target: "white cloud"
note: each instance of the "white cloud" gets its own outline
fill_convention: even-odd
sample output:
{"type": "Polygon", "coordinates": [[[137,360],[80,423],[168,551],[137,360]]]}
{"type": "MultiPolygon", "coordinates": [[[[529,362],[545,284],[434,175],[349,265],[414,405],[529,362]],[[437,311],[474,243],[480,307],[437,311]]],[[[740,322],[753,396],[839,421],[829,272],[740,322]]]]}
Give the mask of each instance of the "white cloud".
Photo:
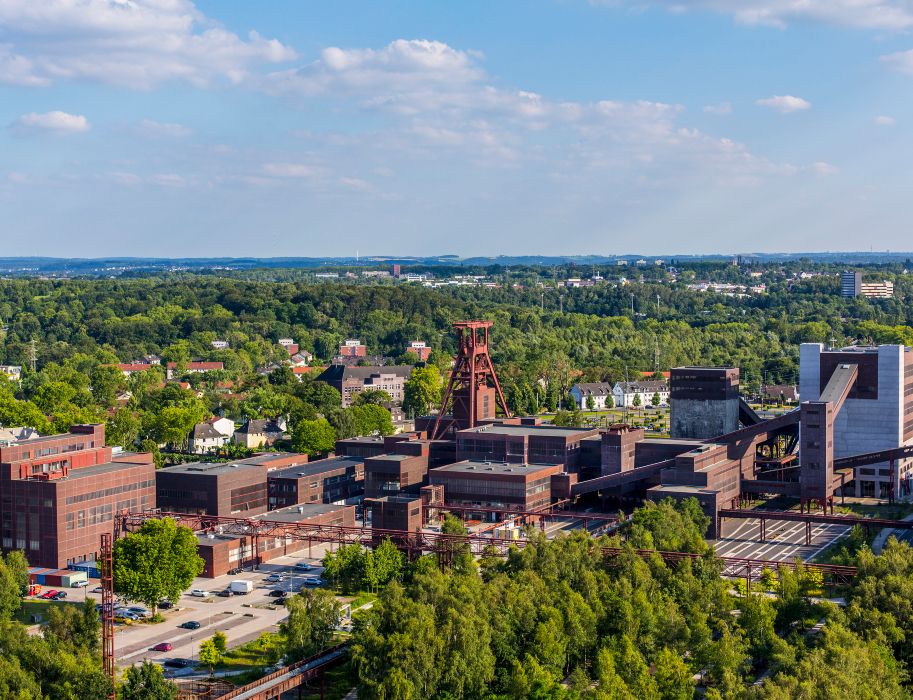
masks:
{"type": "Polygon", "coordinates": [[[819,175],[836,175],[840,170],[835,166],[826,162],[816,162],[811,164],[808,169],[812,172],[819,175]]]}
{"type": "Polygon", "coordinates": [[[188,180],[182,175],[171,173],[167,173],[163,174],[157,174],[150,177],[149,180],[151,183],[165,187],[180,188],[184,187],[190,184],[188,180]]]}
{"type": "Polygon", "coordinates": [[[262,169],[264,174],[272,177],[287,178],[313,178],[322,174],[321,169],[308,165],[296,163],[268,163],[263,165],[262,169]]]}
{"type": "Polygon", "coordinates": [[[275,40],[266,39],[252,31],[245,40],[217,25],[199,11],[190,0],[3,0],[0,4],[0,82],[39,86],[69,79],[98,81],[134,89],[148,89],[164,81],[179,80],[202,86],[218,81],[237,83],[246,78],[251,68],[258,64],[283,62],[295,59],[295,51],[275,40]]]}
{"type": "Polygon", "coordinates": [[[913,75],[913,50],[908,50],[881,56],[881,61],[898,71],[907,74],[913,75]]]}
{"type": "Polygon", "coordinates": [[[157,136],[178,137],[184,137],[188,136],[192,133],[191,129],[181,124],[176,123],[160,122],[148,119],[144,119],[139,123],[138,127],[140,131],[147,135],[157,136]]]}
{"type": "Polygon", "coordinates": [[[705,10],[733,16],[738,22],[749,24],[759,24],[782,27],[794,22],[809,21],[856,28],[901,31],[913,27],[913,4],[908,0],[591,0],[592,4],[633,8],[638,9],[650,6],[664,7],[673,12],[682,12],[690,10],[705,10]]]}
{"type": "Polygon", "coordinates": [[[703,112],[717,116],[729,116],[732,112],[732,105],[728,102],[723,102],[716,104],[708,105],[703,108],[703,112]]]}
{"type": "Polygon", "coordinates": [[[43,133],[70,134],[88,131],[91,127],[85,116],[72,114],[61,111],[52,111],[45,113],[30,113],[22,115],[11,124],[10,128],[19,133],[43,133]]]}
{"type": "Polygon", "coordinates": [[[805,99],[789,95],[776,95],[769,98],[756,100],[756,104],[774,109],[784,114],[811,109],[811,103],[805,99]]]}
{"type": "Polygon", "coordinates": [[[888,116],[884,115],[881,115],[874,117],[873,121],[876,125],[883,126],[891,126],[895,125],[896,121],[893,117],[888,116]]]}

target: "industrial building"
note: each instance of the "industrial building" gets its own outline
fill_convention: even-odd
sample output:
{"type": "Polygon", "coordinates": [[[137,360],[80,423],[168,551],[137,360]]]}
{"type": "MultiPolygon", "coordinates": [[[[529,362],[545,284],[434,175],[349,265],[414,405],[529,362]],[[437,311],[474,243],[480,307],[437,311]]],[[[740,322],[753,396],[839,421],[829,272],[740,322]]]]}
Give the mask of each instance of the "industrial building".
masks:
{"type": "Polygon", "coordinates": [[[123,510],[141,510],[156,507],[155,466],[150,453],[125,453],[105,445],[104,425],[73,425],[69,433],[32,439],[27,441],[0,446],[0,541],[3,551],[22,550],[33,567],[63,568],[75,563],[96,559],[102,532],[111,532],[114,514],[123,510]]]}
{"type": "Polygon", "coordinates": [[[847,298],[865,297],[870,298],[892,298],[894,293],[894,287],[893,282],[889,281],[871,282],[863,282],[862,277],[862,273],[857,271],[846,271],[841,274],[841,296],[847,298]]]}
{"type": "Polygon", "coordinates": [[[429,466],[428,446],[423,446],[424,448],[420,454],[385,454],[366,458],[364,462],[364,493],[367,498],[375,498],[398,493],[418,493],[419,488],[426,483],[429,466]]]}
{"type": "Polygon", "coordinates": [[[242,460],[228,463],[213,463],[203,462],[178,465],[158,470],[155,474],[158,507],[167,512],[200,513],[217,516],[258,515],[268,510],[267,467],[262,463],[247,463],[242,460]]]}
{"type": "Polygon", "coordinates": [[[598,430],[558,427],[532,424],[525,425],[503,422],[486,424],[456,432],[456,460],[477,460],[516,463],[561,464],[566,471],[578,471],[580,464],[581,441],[598,435],[598,430]]]}
{"type": "Polygon", "coordinates": [[[333,457],[313,462],[272,470],[266,475],[268,487],[269,510],[305,504],[322,503],[338,503],[361,496],[364,492],[364,460],[360,458],[344,457],[333,457]]]}
{"type": "MultiPolygon", "coordinates": [[[[885,345],[874,347],[851,347],[827,351],[822,344],[806,343],[800,346],[800,395],[804,401],[819,401],[828,380],[838,366],[851,364],[858,367],[858,376],[839,412],[833,418],[833,459],[913,444],[913,350],[900,345],[885,345]]],[[[895,461],[893,475],[889,461],[872,464],[858,470],[849,494],[886,499],[892,491],[901,497],[910,493],[913,474],[913,459],[900,459],[895,461]]]]}
{"type": "Polygon", "coordinates": [[[541,508],[552,502],[551,476],[562,473],[563,467],[559,464],[542,464],[497,462],[467,460],[432,469],[429,474],[430,484],[443,486],[449,504],[499,509],[503,507],[504,511],[529,511],[541,508]]]}

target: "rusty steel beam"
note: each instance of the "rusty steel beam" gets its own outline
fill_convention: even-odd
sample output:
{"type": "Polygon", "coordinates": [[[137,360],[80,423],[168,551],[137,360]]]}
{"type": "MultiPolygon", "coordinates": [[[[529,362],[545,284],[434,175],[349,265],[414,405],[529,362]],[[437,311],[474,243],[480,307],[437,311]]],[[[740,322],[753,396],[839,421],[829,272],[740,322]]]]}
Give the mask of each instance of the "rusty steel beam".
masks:
{"type": "Polygon", "coordinates": [[[913,529],[913,521],[896,520],[845,515],[830,515],[823,513],[798,513],[794,511],[783,511],[756,509],[720,509],[719,518],[754,519],[760,519],[803,522],[810,523],[843,525],[898,529],[913,529]]]}

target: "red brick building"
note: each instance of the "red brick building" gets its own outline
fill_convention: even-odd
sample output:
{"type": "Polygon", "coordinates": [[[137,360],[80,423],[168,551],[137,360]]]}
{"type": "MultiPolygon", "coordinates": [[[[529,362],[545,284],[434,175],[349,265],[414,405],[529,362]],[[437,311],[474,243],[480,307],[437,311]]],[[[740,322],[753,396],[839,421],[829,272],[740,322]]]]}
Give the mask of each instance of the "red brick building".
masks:
{"type": "Polygon", "coordinates": [[[551,476],[561,474],[563,466],[556,464],[497,463],[467,460],[433,469],[429,472],[430,485],[443,485],[448,504],[473,505],[488,508],[503,508],[505,512],[512,510],[532,510],[546,505],[551,502],[551,476]]]}
{"type": "Polygon", "coordinates": [[[218,516],[245,516],[261,514],[268,510],[267,466],[265,462],[254,459],[227,463],[210,463],[204,462],[184,464],[158,470],[155,475],[158,507],[167,512],[201,513],[218,516]]]}
{"type": "MultiPolygon", "coordinates": [[[[256,563],[262,564],[275,558],[298,552],[308,553],[309,543],[304,540],[295,540],[283,537],[261,537],[256,547],[252,537],[211,532],[198,534],[198,553],[204,561],[204,570],[201,576],[212,578],[224,575],[232,568],[250,566],[256,563]]],[[[355,507],[346,505],[312,504],[272,511],[255,519],[292,524],[315,524],[348,527],[355,527],[355,507]]]]}
{"type": "Polygon", "coordinates": [[[364,460],[360,458],[342,457],[334,457],[305,464],[272,470],[267,474],[269,502],[269,509],[284,508],[300,504],[333,503],[342,501],[362,495],[364,491],[364,460]]]}
{"type": "Polygon", "coordinates": [[[366,498],[377,498],[401,492],[405,492],[417,494],[419,489],[426,481],[429,463],[428,450],[426,445],[423,453],[414,455],[398,454],[385,454],[366,458],[364,464],[364,493],[366,498]]]}
{"type": "Polygon", "coordinates": [[[101,533],[111,531],[115,512],[126,509],[136,510],[156,507],[155,468],[151,454],[120,453],[105,445],[104,425],[76,425],[66,434],[44,437],[0,447],[0,545],[3,551],[23,550],[32,566],[60,568],[97,557],[101,533]]]}
{"type": "Polygon", "coordinates": [[[346,339],[339,347],[339,355],[343,357],[366,357],[366,346],[361,343],[359,339],[346,339]]]}

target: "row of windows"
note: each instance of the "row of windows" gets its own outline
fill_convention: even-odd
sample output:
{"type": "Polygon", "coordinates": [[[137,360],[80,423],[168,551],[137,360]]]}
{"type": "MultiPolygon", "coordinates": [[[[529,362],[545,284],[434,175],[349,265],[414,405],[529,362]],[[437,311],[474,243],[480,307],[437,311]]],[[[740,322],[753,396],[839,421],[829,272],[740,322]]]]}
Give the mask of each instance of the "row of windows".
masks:
{"type": "Polygon", "coordinates": [[[140,489],[154,487],[156,481],[154,480],[147,480],[94,491],[66,498],[66,504],[69,505],[86,501],[120,494],[140,489]]]}

